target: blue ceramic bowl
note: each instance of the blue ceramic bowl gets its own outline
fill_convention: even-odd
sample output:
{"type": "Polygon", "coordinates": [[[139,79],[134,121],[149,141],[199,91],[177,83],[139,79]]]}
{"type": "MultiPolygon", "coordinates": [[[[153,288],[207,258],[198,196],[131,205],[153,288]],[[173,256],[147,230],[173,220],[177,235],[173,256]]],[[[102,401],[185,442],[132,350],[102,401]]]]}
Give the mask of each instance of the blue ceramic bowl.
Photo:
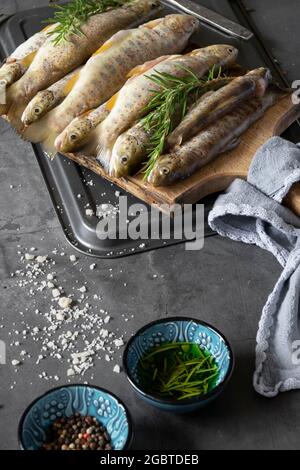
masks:
{"type": "Polygon", "coordinates": [[[134,389],[140,397],[150,404],[161,409],[174,412],[190,412],[202,407],[210,402],[222,393],[231,376],[234,365],[234,359],[232,350],[226,338],[217,330],[213,327],[199,320],[185,317],[174,317],[155,321],[145,326],[136,333],[129,341],[124,352],[123,361],[123,366],[129,381],[134,389]],[[150,350],[156,345],[172,342],[193,342],[200,345],[203,350],[211,353],[215,359],[218,366],[219,372],[218,378],[215,386],[211,391],[204,395],[198,397],[180,401],[169,399],[163,399],[150,395],[147,391],[142,389],[137,369],[139,360],[150,350]]]}
{"type": "Polygon", "coordinates": [[[46,438],[46,432],[52,422],[61,417],[69,417],[77,413],[85,416],[88,415],[97,418],[106,428],[111,438],[112,446],[114,450],[121,450],[128,449],[132,438],[132,428],[130,415],[124,404],[115,396],[110,392],[98,387],[77,384],[65,386],[53,389],[35,400],[25,411],[20,421],[18,435],[20,448],[23,450],[36,450],[40,449],[46,438]]]}

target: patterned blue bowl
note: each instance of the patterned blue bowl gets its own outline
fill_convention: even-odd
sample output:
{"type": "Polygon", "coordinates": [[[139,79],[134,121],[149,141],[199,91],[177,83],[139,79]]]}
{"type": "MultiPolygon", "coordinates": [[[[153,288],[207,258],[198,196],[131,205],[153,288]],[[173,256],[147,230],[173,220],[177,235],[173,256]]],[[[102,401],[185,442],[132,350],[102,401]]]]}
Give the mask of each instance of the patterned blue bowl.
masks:
{"type": "Polygon", "coordinates": [[[123,355],[123,367],[130,383],[139,396],[150,404],[161,409],[174,412],[191,412],[206,405],[222,393],[232,374],[234,366],[234,358],[232,350],[226,338],[217,330],[213,327],[199,320],[185,317],[173,317],[152,322],[140,329],[128,342],[123,355]],[[156,345],[160,345],[169,342],[193,342],[200,345],[202,349],[212,354],[218,366],[219,374],[214,388],[206,394],[198,397],[180,401],[169,399],[162,399],[149,394],[142,388],[137,368],[139,360],[150,350],[156,345]]]}
{"type": "Polygon", "coordinates": [[[132,437],[132,428],[130,415],[124,404],[115,396],[110,392],[98,387],[77,384],[79,385],[69,385],[53,389],[49,391],[31,403],[24,413],[20,421],[18,433],[20,449],[25,450],[36,450],[40,449],[46,438],[46,432],[53,421],[60,417],[69,417],[77,413],[85,416],[88,415],[97,418],[106,428],[111,438],[112,446],[114,450],[122,450],[127,449],[130,445],[132,437]]]}

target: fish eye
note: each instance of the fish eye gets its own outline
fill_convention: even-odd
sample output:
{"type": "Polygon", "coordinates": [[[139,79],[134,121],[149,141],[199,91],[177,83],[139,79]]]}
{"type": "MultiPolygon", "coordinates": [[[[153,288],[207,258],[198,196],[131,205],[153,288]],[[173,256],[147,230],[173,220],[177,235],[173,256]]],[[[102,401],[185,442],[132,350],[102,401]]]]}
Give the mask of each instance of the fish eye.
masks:
{"type": "Polygon", "coordinates": [[[169,174],[170,172],[170,171],[167,167],[163,167],[162,169],[161,167],[160,174],[163,176],[165,176],[169,174]]]}
{"type": "Polygon", "coordinates": [[[125,165],[126,165],[128,161],[128,157],[126,156],[122,156],[120,159],[121,163],[125,165]]]}
{"type": "Polygon", "coordinates": [[[36,108],[35,107],[34,112],[36,115],[40,114],[41,111],[40,108],[36,108]]]}
{"type": "Polygon", "coordinates": [[[231,49],[230,47],[228,50],[229,53],[232,53],[233,51],[232,47],[231,49]]]}
{"type": "Polygon", "coordinates": [[[71,134],[70,135],[70,140],[73,141],[77,140],[77,134],[73,133],[71,134]]]}

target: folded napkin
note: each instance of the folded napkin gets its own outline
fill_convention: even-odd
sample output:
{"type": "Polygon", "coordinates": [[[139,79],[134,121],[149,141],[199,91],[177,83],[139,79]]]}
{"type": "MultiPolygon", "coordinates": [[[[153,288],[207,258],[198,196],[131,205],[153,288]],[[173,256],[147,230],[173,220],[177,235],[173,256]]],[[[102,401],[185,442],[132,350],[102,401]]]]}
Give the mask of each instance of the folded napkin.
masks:
{"type": "Polygon", "coordinates": [[[209,215],[209,225],[221,235],[237,241],[256,245],[271,252],[283,267],[283,271],[264,307],[257,335],[256,358],[256,369],[254,375],[254,387],[257,392],[268,397],[276,396],[280,392],[300,388],[300,226],[300,218],[281,205],[282,200],[295,182],[300,181],[300,147],[277,137],[273,137],[258,150],[251,165],[247,181],[236,179],[224,194],[219,197],[209,215]]]}

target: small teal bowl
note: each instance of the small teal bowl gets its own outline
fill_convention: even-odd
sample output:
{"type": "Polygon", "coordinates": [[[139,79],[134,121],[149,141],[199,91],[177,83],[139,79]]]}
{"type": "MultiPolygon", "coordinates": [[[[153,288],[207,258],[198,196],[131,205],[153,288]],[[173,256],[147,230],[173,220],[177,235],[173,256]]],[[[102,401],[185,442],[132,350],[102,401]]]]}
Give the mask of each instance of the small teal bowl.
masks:
{"type": "Polygon", "coordinates": [[[191,412],[208,404],[222,393],[228,382],[232,374],[234,366],[234,358],[232,350],[227,340],[217,329],[202,321],[185,317],[171,317],[149,323],[138,331],[128,342],[123,355],[123,367],[129,381],[132,386],[138,395],[148,403],[158,408],[168,411],[180,413],[191,412]],[[212,354],[218,366],[219,372],[218,378],[215,386],[211,391],[204,395],[198,397],[180,401],[169,399],[162,399],[151,395],[142,389],[137,370],[139,360],[151,349],[156,345],[159,345],[169,342],[191,342],[199,344],[202,349],[212,354]]]}
{"type": "Polygon", "coordinates": [[[20,448],[23,450],[39,450],[45,441],[47,430],[52,423],[58,418],[71,416],[78,412],[84,416],[88,415],[97,418],[106,428],[111,438],[113,450],[124,450],[129,448],[132,438],[132,428],[131,419],[128,410],[119,398],[104,389],[93,386],[74,384],[52,389],[31,403],[25,411],[20,421],[18,435],[20,448]]]}

